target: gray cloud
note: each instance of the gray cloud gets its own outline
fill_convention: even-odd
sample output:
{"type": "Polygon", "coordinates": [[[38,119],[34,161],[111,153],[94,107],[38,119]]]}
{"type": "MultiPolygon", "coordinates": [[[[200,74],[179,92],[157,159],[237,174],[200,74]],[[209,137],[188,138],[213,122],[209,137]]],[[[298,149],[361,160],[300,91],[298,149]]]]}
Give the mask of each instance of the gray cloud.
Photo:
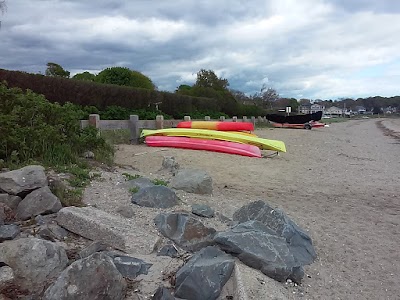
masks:
{"type": "Polygon", "coordinates": [[[400,41],[398,41],[400,5],[389,1],[359,0],[353,1],[329,0],[236,1],[234,6],[231,1],[149,1],[145,0],[127,1],[115,1],[101,0],[95,2],[71,0],[34,0],[30,1],[14,0],[8,2],[8,12],[2,17],[2,27],[0,31],[0,67],[31,72],[44,71],[48,61],[56,62],[73,73],[85,71],[97,72],[109,66],[125,66],[142,72],[151,78],[161,90],[173,90],[181,84],[192,84],[198,71],[203,68],[213,70],[219,75],[229,80],[231,88],[248,93],[256,93],[264,83],[276,89],[282,96],[333,99],[344,96],[353,97],[375,95],[391,96],[399,93],[398,84],[400,76],[393,66],[400,63],[400,41]]]}

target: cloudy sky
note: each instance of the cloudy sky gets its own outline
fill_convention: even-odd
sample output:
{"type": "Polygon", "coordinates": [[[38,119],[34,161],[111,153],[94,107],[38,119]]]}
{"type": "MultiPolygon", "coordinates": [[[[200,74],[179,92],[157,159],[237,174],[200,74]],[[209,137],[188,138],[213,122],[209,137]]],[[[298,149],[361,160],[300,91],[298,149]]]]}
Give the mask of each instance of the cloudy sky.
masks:
{"type": "Polygon", "coordinates": [[[7,0],[7,11],[1,16],[0,43],[0,68],[33,72],[44,72],[47,62],[56,62],[73,74],[85,71],[96,73],[109,66],[124,66],[141,72],[150,77],[160,90],[172,91],[181,84],[193,84],[199,69],[213,69],[217,75],[228,79],[231,88],[250,94],[259,91],[263,84],[276,89],[281,96],[287,97],[319,99],[336,99],[340,97],[393,96],[400,94],[400,1],[392,0],[198,0],[134,0],[117,1],[99,0],[93,1],[71,0],[7,0]]]}

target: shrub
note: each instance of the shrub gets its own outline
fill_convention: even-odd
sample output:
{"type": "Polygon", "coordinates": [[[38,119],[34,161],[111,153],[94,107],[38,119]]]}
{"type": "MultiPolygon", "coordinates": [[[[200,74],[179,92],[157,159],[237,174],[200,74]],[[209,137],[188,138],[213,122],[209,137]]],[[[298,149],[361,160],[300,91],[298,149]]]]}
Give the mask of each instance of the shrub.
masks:
{"type": "Polygon", "coordinates": [[[18,88],[10,88],[4,83],[0,83],[0,137],[0,158],[7,162],[24,164],[33,161],[38,161],[48,165],[62,165],[76,163],[82,153],[88,150],[95,152],[100,151],[104,156],[112,157],[113,149],[103,138],[99,137],[96,128],[90,127],[80,130],[79,120],[85,116],[86,112],[75,105],[67,103],[63,106],[57,103],[50,103],[41,95],[36,94],[29,90],[25,92],[18,88]]]}

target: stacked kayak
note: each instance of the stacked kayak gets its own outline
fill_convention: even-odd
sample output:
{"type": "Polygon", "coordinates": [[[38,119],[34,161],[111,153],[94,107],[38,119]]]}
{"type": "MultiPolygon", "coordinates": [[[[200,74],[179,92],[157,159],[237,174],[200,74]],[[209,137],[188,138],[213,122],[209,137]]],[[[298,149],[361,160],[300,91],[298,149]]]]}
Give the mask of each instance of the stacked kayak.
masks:
{"type": "Polygon", "coordinates": [[[212,151],[253,157],[262,157],[261,150],[269,150],[282,152],[286,152],[285,144],[282,141],[272,140],[261,138],[249,132],[254,130],[253,123],[237,122],[224,122],[202,121],[193,121],[191,122],[180,122],[176,128],[172,128],[155,130],[143,130],[141,136],[145,141],[148,146],[157,147],[170,147],[188,149],[212,151]]]}
{"type": "Polygon", "coordinates": [[[223,131],[254,131],[254,126],[252,123],[246,122],[229,122],[209,121],[186,121],[178,123],[177,127],[180,128],[204,129],[223,131]]]}
{"type": "Polygon", "coordinates": [[[252,157],[261,157],[261,151],[258,147],[251,145],[232,142],[227,141],[213,140],[209,140],[197,138],[184,137],[166,136],[147,136],[145,140],[147,145],[154,147],[170,147],[187,149],[198,150],[202,150],[234,154],[252,157]]]}

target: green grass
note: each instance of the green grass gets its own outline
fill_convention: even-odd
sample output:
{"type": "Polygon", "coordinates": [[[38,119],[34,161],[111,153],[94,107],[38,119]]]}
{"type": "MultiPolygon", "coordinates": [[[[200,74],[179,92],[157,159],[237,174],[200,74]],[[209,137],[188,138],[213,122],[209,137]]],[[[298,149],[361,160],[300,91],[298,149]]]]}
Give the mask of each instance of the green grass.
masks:
{"type": "Polygon", "coordinates": [[[126,181],[128,181],[136,179],[141,177],[140,175],[136,174],[133,175],[128,173],[122,173],[122,176],[124,176],[126,181]]]}
{"type": "Polygon", "coordinates": [[[131,187],[130,189],[129,187],[129,192],[132,194],[134,194],[138,192],[139,190],[139,188],[137,187],[131,187]]]}
{"type": "Polygon", "coordinates": [[[158,179],[153,179],[152,182],[154,185],[158,185],[167,186],[169,182],[167,181],[162,180],[158,179]]]}

